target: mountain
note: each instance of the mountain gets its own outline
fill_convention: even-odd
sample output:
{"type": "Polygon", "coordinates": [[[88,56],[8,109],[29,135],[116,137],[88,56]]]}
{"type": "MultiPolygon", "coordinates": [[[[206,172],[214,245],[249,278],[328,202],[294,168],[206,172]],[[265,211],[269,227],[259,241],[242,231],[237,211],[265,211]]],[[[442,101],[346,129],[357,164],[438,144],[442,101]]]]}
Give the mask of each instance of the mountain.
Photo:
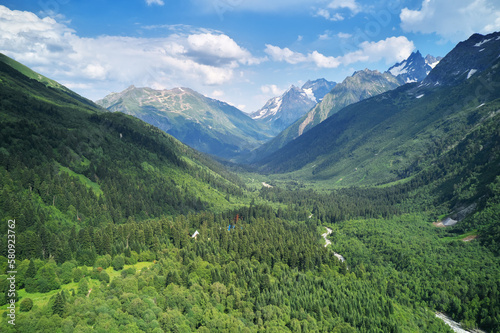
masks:
{"type": "Polygon", "coordinates": [[[439,62],[443,57],[440,56],[436,57],[433,56],[428,54],[425,58],[425,61],[427,65],[431,67],[432,70],[439,62]]]}
{"type": "Polygon", "coordinates": [[[428,54],[424,60],[424,58],[419,51],[412,53],[407,59],[401,62],[396,64],[388,69],[388,72],[397,77],[402,79],[404,82],[408,83],[422,81],[437,64],[440,61],[441,57],[436,58],[428,54]]]}
{"type": "Polygon", "coordinates": [[[119,93],[113,93],[95,102],[111,111],[132,115],[149,123],[172,135],[184,143],[202,152],[229,159],[240,153],[251,150],[270,138],[266,131],[246,114],[234,107],[226,103],[206,97],[188,88],[177,88],[169,90],[156,90],[149,88],[138,88],[132,86],[119,93]]]}
{"type": "Polygon", "coordinates": [[[465,81],[489,68],[498,60],[500,45],[500,33],[494,33],[486,36],[479,34],[475,34],[465,41],[461,42],[444,58],[439,62],[423,82],[424,85],[454,85],[465,81]]]}
{"type": "Polygon", "coordinates": [[[271,99],[259,110],[251,114],[251,118],[272,128],[274,133],[277,134],[299,118],[309,110],[316,104],[305,91],[292,85],[283,95],[271,99]]]}
{"type": "Polygon", "coordinates": [[[348,105],[393,89],[403,84],[402,80],[398,79],[389,73],[382,73],[365,69],[366,70],[356,72],[351,76],[346,78],[343,82],[338,84],[317,104],[310,111],[295,122],[274,138],[257,149],[254,153],[252,159],[261,158],[269,155],[293,140],[302,135],[329,117],[348,105]]]}
{"type": "Polygon", "coordinates": [[[305,91],[311,99],[317,103],[322,101],[323,97],[331,91],[335,87],[336,83],[325,79],[321,78],[313,81],[309,80],[300,88],[305,91]]]}
{"type": "Polygon", "coordinates": [[[251,118],[260,122],[268,126],[277,134],[286,128],[310,110],[317,102],[321,101],[326,94],[335,86],[335,82],[331,82],[324,79],[319,79],[314,81],[308,81],[300,88],[296,87],[292,85],[287,91],[280,96],[271,99],[259,110],[251,114],[251,118]]]}
{"type": "Polygon", "coordinates": [[[464,145],[471,145],[472,153],[482,155],[476,159],[492,173],[498,162],[498,136],[494,134],[499,122],[500,90],[495,88],[500,80],[500,60],[498,56],[500,32],[484,36],[474,35],[468,40],[459,44],[438,63],[423,82],[404,85],[396,89],[348,106],[311,130],[260,162],[262,171],[278,173],[293,172],[314,180],[329,180],[346,184],[376,184],[399,180],[412,176],[437,164],[445,156],[463,156],[464,145]],[[489,135],[479,141],[473,137],[479,137],[489,135]],[[473,75],[472,68],[477,70],[473,75]]]}

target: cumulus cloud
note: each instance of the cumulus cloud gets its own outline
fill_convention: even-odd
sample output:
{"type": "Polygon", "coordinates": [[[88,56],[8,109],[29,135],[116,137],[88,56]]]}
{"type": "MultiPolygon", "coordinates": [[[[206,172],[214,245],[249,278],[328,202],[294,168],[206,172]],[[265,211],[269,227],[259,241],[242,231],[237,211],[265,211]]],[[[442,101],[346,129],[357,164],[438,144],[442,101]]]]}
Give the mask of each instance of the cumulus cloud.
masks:
{"type": "Polygon", "coordinates": [[[94,38],[83,38],[78,36],[75,31],[49,17],[41,18],[30,12],[14,11],[0,5],[0,51],[17,60],[64,83],[69,82],[75,87],[84,87],[90,81],[115,82],[142,84],[154,87],[169,85],[188,85],[193,82],[209,85],[218,85],[229,82],[235,77],[235,69],[241,66],[258,64],[266,59],[255,59],[249,51],[241,47],[227,35],[214,31],[176,32],[162,38],[146,38],[111,36],[102,36],[94,38]]]}
{"type": "Polygon", "coordinates": [[[414,44],[405,37],[401,36],[399,37],[392,37],[376,42],[365,42],[361,43],[356,51],[350,52],[342,56],[332,57],[334,56],[326,56],[317,51],[310,52],[306,55],[298,52],[293,51],[288,48],[282,48],[267,44],[265,51],[274,61],[283,61],[291,64],[308,63],[315,65],[318,68],[336,68],[341,65],[346,66],[358,62],[377,62],[383,60],[388,64],[401,61],[407,58],[415,48],[414,44]]]}
{"type": "Polygon", "coordinates": [[[452,1],[446,0],[424,0],[420,9],[415,10],[403,8],[400,14],[401,24],[402,29],[406,31],[426,33],[435,33],[450,41],[455,42],[465,39],[474,33],[489,33],[495,31],[500,30],[500,4],[494,0],[456,0],[452,1]]]}
{"type": "Polygon", "coordinates": [[[396,62],[399,62],[407,58],[412,53],[415,48],[414,43],[403,36],[397,37],[390,37],[384,40],[381,40],[377,42],[364,42],[359,45],[359,49],[342,56],[340,61],[345,65],[347,65],[358,62],[377,62],[383,60],[388,64],[392,64],[396,62]]]}
{"type": "Polygon", "coordinates": [[[290,64],[309,63],[314,63],[317,67],[322,68],[336,68],[340,64],[335,57],[328,57],[323,55],[316,51],[314,51],[306,55],[301,53],[292,51],[288,48],[281,48],[277,46],[266,44],[265,52],[270,56],[272,60],[277,61],[282,61],[286,62],[290,64]]]}
{"type": "Polygon", "coordinates": [[[282,95],[285,91],[285,89],[282,89],[273,84],[269,84],[271,85],[265,85],[261,86],[261,89],[262,93],[274,96],[278,96],[282,95]]]}
{"type": "Polygon", "coordinates": [[[187,43],[190,50],[189,53],[200,62],[215,65],[231,63],[231,66],[236,67],[238,66],[233,62],[239,62],[243,64],[259,64],[263,59],[252,58],[250,52],[242,48],[232,39],[226,35],[220,34],[205,33],[203,34],[199,34],[189,35],[187,38],[187,43]]]}

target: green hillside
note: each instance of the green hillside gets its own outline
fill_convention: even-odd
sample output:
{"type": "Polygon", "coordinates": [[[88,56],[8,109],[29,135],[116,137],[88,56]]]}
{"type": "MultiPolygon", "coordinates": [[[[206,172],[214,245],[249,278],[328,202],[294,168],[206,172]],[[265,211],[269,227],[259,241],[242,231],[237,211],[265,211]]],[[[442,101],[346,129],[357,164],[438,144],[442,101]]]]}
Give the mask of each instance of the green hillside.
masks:
{"type": "Polygon", "coordinates": [[[188,88],[177,88],[170,90],[156,90],[149,88],[137,88],[132,86],[122,92],[111,94],[96,103],[116,113],[116,111],[135,116],[175,137],[184,143],[200,151],[220,157],[230,159],[239,154],[247,153],[269,139],[270,135],[264,127],[236,108],[227,104],[204,96],[188,88]]]}
{"type": "MultiPolygon", "coordinates": [[[[129,116],[107,112],[90,102],[73,98],[73,94],[61,89],[53,89],[20,73],[4,62],[0,62],[1,108],[0,156],[2,180],[2,219],[12,216],[20,216],[17,230],[28,234],[43,227],[48,235],[37,248],[31,249],[25,256],[59,257],[56,252],[64,249],[53,247],[53,237],[63,248],[69,239],[59,239],[61,232],[68,232],[72,228],[81,229],[150,218],[202,210],[222,211],[233,206],[226,198],[232,196],[245,200],[237,178],[223,170],[217,164],[155,128],[129,116]]],[[[21,238],[18,244],[27,251],[30,240],[21,238]]]]}

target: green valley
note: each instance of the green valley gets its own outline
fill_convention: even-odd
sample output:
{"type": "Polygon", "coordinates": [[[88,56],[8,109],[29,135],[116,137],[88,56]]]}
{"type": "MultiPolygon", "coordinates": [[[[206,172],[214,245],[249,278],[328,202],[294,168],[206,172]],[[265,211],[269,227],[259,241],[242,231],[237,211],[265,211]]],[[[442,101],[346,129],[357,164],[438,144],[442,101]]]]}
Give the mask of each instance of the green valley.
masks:
{"type": "MultiPolygon", "coordinates": [[[[437,64],[437,82],[430,76],[422,82],[404,85],[356,103],[336,109],[305,133],[252,166],[217,161],[174,138],[162,126],[171,122],[172,128],[196,125],[184,116],[209,111],[219,118],[223,112],[238,131],[226,132],[228,139],[215,149],[230,154],[257,146],[262,133],[232,108],[188,90],[155,91],[148,88],[131,88],[100,103],[108,110],[4,56],[0,57],[0,324],[1,332],[370,332],[453,332],[435,313],[444,313],[468,330],[479,328],[490,333],[500,332],[500,138],[499,60],[488,58],[495,52],[481,51],[476,72],[463,71],[446,81],[447,66],[460,67],[465,48],[499,40],[498,34],[472,38],[437,64]],[[186,106],[182,120],[166,117],[157,99],[186,106]],[[140,120],[145,104],[149,116],[154,113],[157,127],[140,120]],[[227,147],[244,137],[251,146],[227,147]],[[15,296],[11,294],[11,275],[15,275],[15,296]]],[[[194,131],[193,142],[208,143],[211,133],[194,131]]]]}

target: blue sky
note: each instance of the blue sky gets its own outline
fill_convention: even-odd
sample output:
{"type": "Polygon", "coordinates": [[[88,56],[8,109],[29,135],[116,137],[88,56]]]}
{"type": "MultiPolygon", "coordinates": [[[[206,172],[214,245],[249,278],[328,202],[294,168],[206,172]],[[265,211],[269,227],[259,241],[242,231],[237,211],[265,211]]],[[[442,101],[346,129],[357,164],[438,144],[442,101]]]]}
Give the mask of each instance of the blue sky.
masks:
{"type": "Polygon", "coordinates": [[[139,0],[118,2],[106,0],[0,0],[0,51],[93,100],[101,98],[111,92],[119,92],[130,85],[169,89],[180,86],[189,87],[206,95],[232,104],[247,112],[257,111],[270,98],[281,93],[291,85],[300,85],[310,79],[324,78],[339,82],[355,71],[367,68],[382,71],[418,50],[424,55],[444,56],[460,41],[466,39],[473,33],[487,33],[500,30],[500,5],[494,0],[392,0],[388,1],[334,0],[139,0]]]}

